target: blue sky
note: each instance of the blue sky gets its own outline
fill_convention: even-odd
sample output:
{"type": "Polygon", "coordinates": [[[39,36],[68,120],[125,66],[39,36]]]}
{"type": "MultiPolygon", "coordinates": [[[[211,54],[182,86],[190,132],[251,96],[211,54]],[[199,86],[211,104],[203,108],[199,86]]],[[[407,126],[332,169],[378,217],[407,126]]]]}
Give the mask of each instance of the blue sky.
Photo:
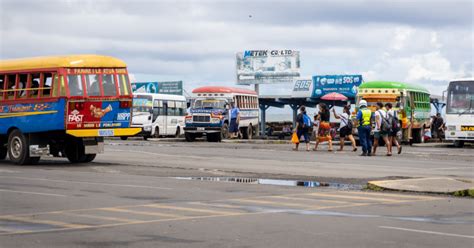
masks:
{"type": "MultiPolygon", "coordinates": [[[[0,0],[0,59],[48,55],[91,53],[109,55],[121,58],[128,64],[130,72],[137,81],[183,80],[188,91],[195,87],[210,84],[235,85],[235,53],[245,50],[270,49],[291,49],[301,51],[301,70],[303,77],[319,74],[362,74],[365,80],[382,80],[403,81],[421,84],[428,88],[435,94],[441,94],[449,79],[473,75],[473,50],[474,38],[473,1],[468,0],[424,1],[347,0],[319,1],[180,1],[66,0],[62,1],[44,0],[0,0]]],[[[262,94],[289,94],[292,85],[262,85],[262,94]]]]}

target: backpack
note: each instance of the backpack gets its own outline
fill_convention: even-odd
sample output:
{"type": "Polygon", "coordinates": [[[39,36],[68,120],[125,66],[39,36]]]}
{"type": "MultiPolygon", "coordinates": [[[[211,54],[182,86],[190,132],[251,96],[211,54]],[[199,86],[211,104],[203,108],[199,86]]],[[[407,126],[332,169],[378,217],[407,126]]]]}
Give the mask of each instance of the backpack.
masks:
{"type": "Polygon", "coordinates": [[[388,118],[388,114],[386,112],[386,117],[383,117],[381,113],[383,112],[379,112],[381,120],[381,125],[380,130],[384,132],[388,132],[392,130],[392,126],[391,119],[388,118]]]}
{"type": "Polygon", "coordinates": [[[348,119],[345,119],[345,118],[341,116],[341,120],[345,122],[347,128],[351,129],[352,131],[353,127],[353,123],[351,118],[350,120],[350,115],[348,119]]]}
{"type": "Polygon", "coordinates": [[[307,127],[308,128],[312,126],[312,123],[310,118],[307,114],[303,114],[303,125],[304,123],[303,127],[307,127]]]}
{"type": "MultiPolygon", "coordinates": [[[[399,130],[400,128],[400,124],[398,118],[398,114],[394,111],[393,110],[393,115],[389,115],[391,123],[392,131],[399,130]]],[[[388,111],[387,114],[388,116],[388,111]]]]}

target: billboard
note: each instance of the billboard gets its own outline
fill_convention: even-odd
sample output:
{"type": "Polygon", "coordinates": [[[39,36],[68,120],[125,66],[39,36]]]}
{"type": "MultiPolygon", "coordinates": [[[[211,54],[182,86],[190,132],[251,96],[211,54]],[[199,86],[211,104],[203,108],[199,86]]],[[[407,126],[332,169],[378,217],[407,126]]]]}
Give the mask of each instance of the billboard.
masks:
{"type": "Polygon", "coordinates": [[[237,77],[237,83],[242,85],[272,83],[292,83],[294,78],[300,77],[300,58],[299,51],[289,50],[247,50],[242,53],[237,53],[236,57],[237,77]]]}
{"type": "Polygon", "coordinates": [[[182,95],[183,93],[183,85],[182,81],[167,81],[165,82],[136,82],[132,83],[132,91],[138,93],[154,93],[165,94],[182,95]]]}
{"type": "Polygon", "coordinates": [[[342,94],[349,98],[354,98],[357,93],[357,87],[361,84],[363,79],[361,75],[324,75],[320,76],[313,76],[314,89],[312,97],[317,98],[321,97],[328,93],[335,92],[342,94]]]}
{"type": "Polygon", "coordinates": [[[292,97],[310,97],[312,96],[313,88],[313,79],[310,77],[306,77],[304,78],[296,78],[294,81],[294,85],[292,95],[292,97]]]}

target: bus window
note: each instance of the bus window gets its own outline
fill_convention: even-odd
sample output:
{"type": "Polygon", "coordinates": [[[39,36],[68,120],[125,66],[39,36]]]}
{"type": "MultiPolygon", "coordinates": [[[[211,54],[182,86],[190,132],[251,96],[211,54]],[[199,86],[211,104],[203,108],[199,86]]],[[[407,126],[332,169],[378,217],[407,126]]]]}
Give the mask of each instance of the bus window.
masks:
{"type": "Polygon", "coordinates": [[[102,77],[102,82],[104,94],[104,96],[116,96],[117,94],[117,92],[115,82],[115,78],[113,74],[103,74],[102,77]]]}
{"type": "Polygon", "coordinates": [[[68,84],[70,96],[83,96],[83,92],[82,77],[81,75],[68,75],[68,84]]]}
{"type": "Polygon", "coordinates": [[[178,101],[180,102],[176,102],[176,106],[178,111],[177,115],[180,116],[185,116],[186,112],[186,108],[187,106],[186,102],[178,101]]]}
{"type": "MultiPolygon", "coordinates": [[[[44,73],[43,76],[43,81],[41,86],[40,84],[40,90],[41,94],[40,94],[42,98],[52,97],[51,96],[51,91],[53,82],[53,78],[51,73],[44,73]]],[[[57,75],[55,75],[55,84],[57,84],[57,80],[57,75]]],[[[57,94],[58,93],[53,93],[53,96],[56,96],[57,94]]],[[[52,88],[56,89],[57,87],[57,85],[54,87],[52,88]]]]}
{"type": "Polygon", "coordinates": [[[4,83],[5,75],[0,75],[0,101],[4,99],[4,89],[5,85],[4,83]]]}
{"type": "Polygon", "coordinates": [[[101,94],[99,82],[100,82],[99,75],[95,74],[88,74],[90,75],[85,75],[86,81],[86,91],[88,96],[100,96],[101,94]]]}
{"type": "Polygon", "coordinates": [[[7,78],[7,99],[13,99],[15,94],[14,89],[15,91],[16,83],[16,75],[14,74],[12,75],[8,75],[7,78]]]}
{"type": "Polygon", "coordinates": [[[30,89],[28,93],[28,98],[37,98],[38,96],[38,89],[40,86],[40,74],[32,74],[31,77],[31,82],[30,89]]]}
{"type": "Polygon", "coordinates": [[[17,85],[16,98],[18,99],[22,98],[26,98],[27,94],[28,78],[28,74],[19,74],[19,81],[17,85]]]}
{"type": "Polygon", "coordinates": [[[122,95],[129,95],[131,91],[130,92],[129,80],[127,75],[125,74],[118,74],[117,77],[118,75],[119,90],[119,94],[122,95]]]}
{"type": "Polygon", "coordinates": [[[60,75],[60,83],[59,96],[66,96],[66,89],[64,77],[63,75],[60,75]]]}

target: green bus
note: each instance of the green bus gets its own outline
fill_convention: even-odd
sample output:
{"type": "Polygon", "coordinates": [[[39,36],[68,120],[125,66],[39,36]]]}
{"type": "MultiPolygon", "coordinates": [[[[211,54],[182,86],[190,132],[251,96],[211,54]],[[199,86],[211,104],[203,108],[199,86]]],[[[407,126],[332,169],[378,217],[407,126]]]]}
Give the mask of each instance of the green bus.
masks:
{"type": "Polygon", "coordinates": [[[423,141],[424,128],[430,125],[431,106],[430,105],[430,94],[428,90],[422,86],[400,82],[378,81],[373,81],[369,82],[365,82],[359,86],[356,100],[357,106],[359,101],[363,99],[367,101],[368,107],[375,111],[375,103],[380,102],[385,103],[389,102],[393,104],[394,110],[398,111],[402,126],[401,140],[405,142],[416,143],[422,143],[423,141]]]}

